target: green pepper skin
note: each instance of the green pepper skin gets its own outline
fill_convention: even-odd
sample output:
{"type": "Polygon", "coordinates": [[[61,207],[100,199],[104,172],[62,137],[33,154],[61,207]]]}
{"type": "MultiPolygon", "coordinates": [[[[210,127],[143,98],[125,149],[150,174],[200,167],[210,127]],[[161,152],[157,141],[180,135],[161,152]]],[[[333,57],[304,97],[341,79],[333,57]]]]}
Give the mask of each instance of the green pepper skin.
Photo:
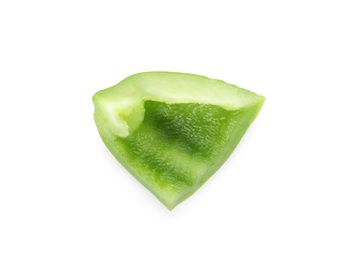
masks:
{"type": "Polygon", "coordinates": [[[254,121],[266,98],[225,82],[191,74],[167,72],[146,72],[133,75],[114,86],[96,93],[93,98],[95,109],[94,117],[98,131],[105,144],[117,160],[137,179],[147,188],[170,210],[190,196],[214,174],[229,157],[250,125],[254,121]]]}

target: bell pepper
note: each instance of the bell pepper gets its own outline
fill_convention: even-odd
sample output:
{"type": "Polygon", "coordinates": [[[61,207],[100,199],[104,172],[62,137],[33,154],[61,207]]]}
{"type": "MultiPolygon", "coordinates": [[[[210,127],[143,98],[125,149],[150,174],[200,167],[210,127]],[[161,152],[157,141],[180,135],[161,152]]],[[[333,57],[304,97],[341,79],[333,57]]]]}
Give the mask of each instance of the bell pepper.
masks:
{"type": "Polygon", "coordinates": [[[146,72],[130,76],[114,86],[97,92],[93,97],[93,101],[95,108],[94,117],[98,131],[104,143],[113,155],[136,179],[148,189],[170,210],[189,197],[205,183],[223,164],[229,157],[250,125],[258,114],[265,100],[264,97],[220,80],[210,79],[199,75],[169,72],[146,72]]]}

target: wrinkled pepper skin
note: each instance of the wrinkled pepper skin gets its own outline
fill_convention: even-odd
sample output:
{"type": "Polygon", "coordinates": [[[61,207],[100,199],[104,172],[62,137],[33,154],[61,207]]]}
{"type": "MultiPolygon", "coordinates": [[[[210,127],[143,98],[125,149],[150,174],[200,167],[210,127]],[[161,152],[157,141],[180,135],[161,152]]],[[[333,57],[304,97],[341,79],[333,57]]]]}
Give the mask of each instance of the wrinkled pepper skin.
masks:
{"type": "Polygon", "coordinates": [[[171,72],[146,72],[130,76],[116,85],[98,92],[93,96],[93,100],[95,108],[94,117],[97,128],[104,143],[117,160],[137,179],[148,189],[170,210],[189,197],[207,181],[223,164],[229,157],[250,125],[258,114],[265,100],[264,97],[225,82],[197,75],[171,72]]]}

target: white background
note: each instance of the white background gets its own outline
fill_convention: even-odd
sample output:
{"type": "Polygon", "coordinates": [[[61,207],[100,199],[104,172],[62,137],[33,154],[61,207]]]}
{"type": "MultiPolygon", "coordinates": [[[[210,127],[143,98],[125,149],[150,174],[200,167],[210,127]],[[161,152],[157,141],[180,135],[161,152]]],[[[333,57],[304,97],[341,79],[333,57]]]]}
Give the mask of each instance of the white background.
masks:
{"type": "Polygon", "coordinates": [[[350,136],[351,40],[351,10],[346,1],[125,1],[5,1],[0,4],[0,201],[0,259],[85,259],[225,259],[351,259],[351,140],[350,136]],[[96,91],[113,85],[131,74],[155,70],[186,72],[221,79],[266,96],[266,102],[260,114],[226,164],[194,195],[172,211],[168,210],[120,166],[104,146],[95,127],[91,97],[96,91]]]}

